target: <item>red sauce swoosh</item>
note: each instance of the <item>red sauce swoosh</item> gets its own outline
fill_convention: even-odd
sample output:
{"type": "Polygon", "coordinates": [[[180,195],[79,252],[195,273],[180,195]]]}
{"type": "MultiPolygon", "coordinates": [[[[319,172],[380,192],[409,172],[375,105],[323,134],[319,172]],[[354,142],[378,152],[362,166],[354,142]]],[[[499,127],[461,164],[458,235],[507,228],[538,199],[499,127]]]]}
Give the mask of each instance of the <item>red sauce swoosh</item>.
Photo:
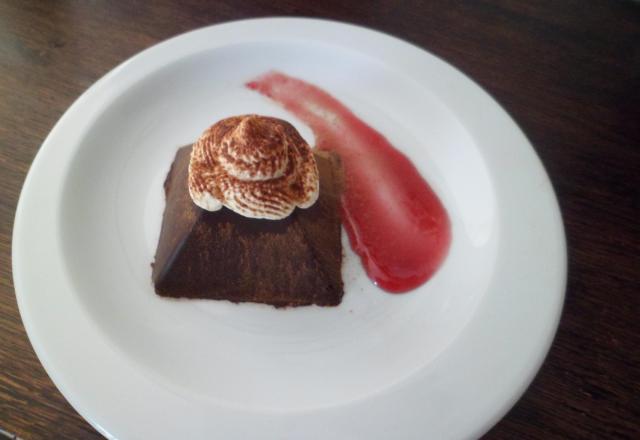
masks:
{"type": "Polygon", "coordinates": [[[316,86],[278,72],[270,72],[246,84],[250,88],[276,101],[311,127],[315,135],[318,149],[336,151],[342,158],[345,175],[345,191],[342,198],[343,223],[354,251],[358,254],[369,277],[380,287],[392,293],[406,292],[426,282],[437,270],[447,255],[451,240],[451,229],[448,214],[437,196],[407,157],[396,149],[384,136],[361,120],[339,101],[316,86]]]}

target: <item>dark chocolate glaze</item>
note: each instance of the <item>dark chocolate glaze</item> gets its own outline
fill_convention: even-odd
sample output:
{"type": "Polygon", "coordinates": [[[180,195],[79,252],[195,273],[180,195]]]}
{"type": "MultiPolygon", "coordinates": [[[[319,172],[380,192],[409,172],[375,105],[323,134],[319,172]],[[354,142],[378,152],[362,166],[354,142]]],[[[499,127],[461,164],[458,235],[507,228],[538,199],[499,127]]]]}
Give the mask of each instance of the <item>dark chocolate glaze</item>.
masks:
{"type": "Polygon", "coordinates": [[[329,306],[340,304],[343,294],[343,284],[341,276],[342,257],[340,211],[339,205],[342,188],[341,167],[337,154],[323,152],[315,154],[320,177],[320,194],[316,203],[308,209],[295,209],[291,215],[281,220],[266,220],[246,218],[226,208],[211,213],[196,206],[190,198],[187,185],[189,160],[191,147],[187,146],[178,151],[164,184],[166,203],[160,237],[153,267],[152,277],[157,295],[169,297],[205,298],[238,302],[266,303],[277,307],[311,305],[329,306]]]}

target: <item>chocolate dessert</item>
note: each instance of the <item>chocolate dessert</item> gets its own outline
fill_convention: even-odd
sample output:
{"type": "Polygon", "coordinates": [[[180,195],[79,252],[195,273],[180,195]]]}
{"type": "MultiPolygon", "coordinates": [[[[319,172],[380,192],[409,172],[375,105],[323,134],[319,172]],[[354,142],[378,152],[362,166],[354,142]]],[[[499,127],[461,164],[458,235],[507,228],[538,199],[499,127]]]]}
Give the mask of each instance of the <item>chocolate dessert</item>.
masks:
{"type": "Polygon", "coordinates": [[[336,154],[323,152],[312,153],[294,128],[286,122],[269,118],[249,116],[256,119],[225,120],[210,128],[195,145],[181,148],[177,153],[164,185],[166,205],[152,276],[157,294],[167,297],[202,298],[240,302],[266,303],[277,307],[310,305],[331,306],[340,304],[343,294],[341,271],[342,255],[339,204],[342,189],[341,164],[336,154]],[[212,144],[226,149],[222,165],[209,167],[207,173],[197,175],[198,167],[216,160],[211,154],[212,144]],[[258,151],[260,158],[267,157],[267,165],[257,165],[243,148],[269,139],[258,151]],[[288,145],[284,154],[273,149],[269,142],[283,142],[288,145]],[[306,167],[295,177],[291,162],[306,167]],[[234,167],[222,166],[235,155],[234,167]],[[233,203],[229,203],[229,194],[235,194],[233,203]],[[233,211],[228,206],[241,210],[243,215],[233,211]],[[298,147],[300,152],[290,152],[298,147]]]}

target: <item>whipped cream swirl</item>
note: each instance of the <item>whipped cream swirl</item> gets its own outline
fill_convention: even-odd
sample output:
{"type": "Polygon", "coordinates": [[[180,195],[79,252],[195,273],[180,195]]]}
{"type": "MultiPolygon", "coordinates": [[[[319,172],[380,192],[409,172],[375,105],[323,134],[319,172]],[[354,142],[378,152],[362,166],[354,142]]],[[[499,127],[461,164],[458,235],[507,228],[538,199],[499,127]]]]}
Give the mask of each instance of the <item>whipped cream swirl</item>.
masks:
{"type": "Polygon", "coordinates": [[[314,156],[309,146],[294,127],[286,121],[275,118],[256,115],[244,115],[224,119],[209,127],[193,145],[189,166],[188,186],[190,195],[195,204],[208,211],[216,211],[224,206],[245,217],[276,220],[285,218],[291,214],[296,207],[307,208],[314,204],[319,194],[319,176],[314,156]]]}

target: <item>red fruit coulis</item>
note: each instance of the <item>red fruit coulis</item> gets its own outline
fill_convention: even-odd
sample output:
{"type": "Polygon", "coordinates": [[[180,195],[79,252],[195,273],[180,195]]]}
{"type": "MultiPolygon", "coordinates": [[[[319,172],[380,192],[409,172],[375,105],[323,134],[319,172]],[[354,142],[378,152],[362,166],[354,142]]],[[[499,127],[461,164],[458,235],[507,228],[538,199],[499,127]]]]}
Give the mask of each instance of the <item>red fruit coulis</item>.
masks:
{"type": "Polygon", "coordinates": [[[341,156],[345,175],[345,190],[342,197],[343,223],[354,251],[358,254],[369,277],[381,288],[392,293],[406,292],[422,284],[434,274],[445,258],[451,242],[450,218],[440,200],[407,157],[400,152],[380,133],[361,120],[339,101],[316,86],[278,72],[270,72],[246,84],[250,88],[276,101],[311,127],[315,135],[317,148],[336,152],[341,156]]]}

